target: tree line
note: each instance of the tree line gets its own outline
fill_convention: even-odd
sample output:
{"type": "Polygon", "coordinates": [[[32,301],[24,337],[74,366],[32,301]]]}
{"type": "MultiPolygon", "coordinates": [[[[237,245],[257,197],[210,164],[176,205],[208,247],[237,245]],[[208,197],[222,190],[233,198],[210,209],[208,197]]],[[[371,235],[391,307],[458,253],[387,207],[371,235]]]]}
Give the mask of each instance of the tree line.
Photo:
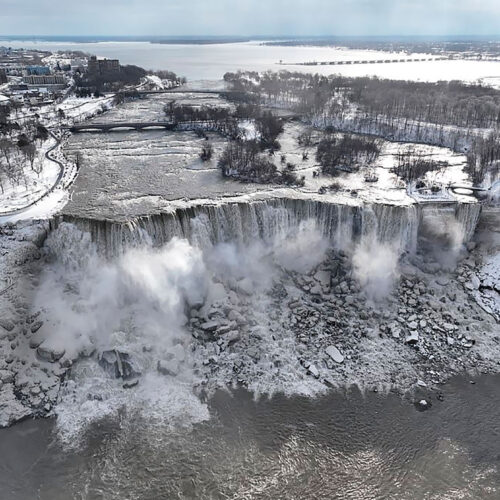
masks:
{"type": "Polygon", "coordinates": [[[500,162],[500,151],[495,147],[496,131],[500,126],[500,91],[483,85],[470,85],[457,81],[432,83],[408,81],[397,81],[366,77],[354,78],[336,75],[326,76],[283,71],[278,73],[268,72],[261,74],[253,72],[226,73],[224,79],[239,91],[250,94],[261,103],[292,109],[300,113],[315,126],[347,132],[376,135],[391,140],[415,142],[448,147],[455,151],[468,153],[468,170],[474,182],[482,182],[487,170],[500,162]]]}

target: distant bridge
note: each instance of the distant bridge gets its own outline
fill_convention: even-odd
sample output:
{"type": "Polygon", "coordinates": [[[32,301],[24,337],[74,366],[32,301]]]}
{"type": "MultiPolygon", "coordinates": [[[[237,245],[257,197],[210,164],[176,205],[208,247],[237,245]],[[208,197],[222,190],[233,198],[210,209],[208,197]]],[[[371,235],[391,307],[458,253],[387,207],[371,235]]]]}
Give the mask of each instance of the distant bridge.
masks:
{"type": "Polygon", "coordinates": [[[125,97],[130,97],[146,95],[165,94],[211,94],[215,95],[235,93],[242,93],[241,91],[237,91],[230,89],[213,90],[193,89],[192,90],[178,87],[173,89],[145,90],[139,89],[129,90],[118,92],[125,97]]]}
{"type": "Polygon", "coordinates": [[[376,64],[399,63],[424,62],[429,61],[438,61],[448,59],[443,57],[438,58],[411,58],[413,59],[406,58],[390,59],[368,60],[346,60],[324,61],[321,62],[315,61],[296,63],[286,63],[280,62],[279,65],[295,65],[314,66],[337,65],[346,65],[369,64],[376,64]]]}
{"type": "Polygon", "coordinates": [[[93,123],[89,123],[77,124],[63,128],[74,133],[83,132],[90,132],[99,131],[106,132],[122,130],[128,130],[132,129],[137,131],[147,129],[162,128],[166,130],[173,130],[178,125],[170,121],[158,121],[154,122],[127,122],[93,123]]]}

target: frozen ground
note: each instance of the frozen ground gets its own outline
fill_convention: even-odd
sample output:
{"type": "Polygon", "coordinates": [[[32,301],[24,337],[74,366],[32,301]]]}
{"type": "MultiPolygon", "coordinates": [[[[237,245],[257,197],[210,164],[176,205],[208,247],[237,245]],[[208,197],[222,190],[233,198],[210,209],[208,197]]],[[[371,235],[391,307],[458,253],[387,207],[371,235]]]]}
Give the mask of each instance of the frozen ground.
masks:
{"type": "MultiPolygon", "coordinates": [[[[287,188],[269,185],[247,184],[222,178],[216,162],[227,140],[213,134],[208,135],[214,146],[214,156],[211,161],[203,163],[198,156],[204,140],[192,132],[138,131],[83,134],[73,135],[65,149],[69,158],[79,152],[82,157],[83,168],[76,182],[71,200],[63,211],[68,215],[121,220],[169,210],[175,201],[213,199],[227,197],[284,195],[292,197],[311,197],[350,204],[360,204],[373,202],[406,205],[416,203],[390,171],[396,164],[396,156],[400,149],[409,146],[386,142],[374,171],[379,179],[377,183],[365,183],[366,169],[353,174],[342,174],[336,178],[321,175],[313,176],[319,167],[315,159],[315,146],[306,150],[298,145],[297,138],[306,126],[298,122],[287,122],[284,133],[278,138],[282,147],[272,160],[281,168],[281,155],[296,165],[299,176],[305,175],[306,183],[304,188],[287,188]],[[318,189],[335,181],[340,182],[341,188],[338,192],[319,195],[318,189]],[[302,158],[305,151],[309,154],[306,160],[302,158]]],[[[164,119],[164,105],[172,100],[172,96],[161,95],[128,103],[112,110],[96,120],[114,122],[164,119]]],[[[436,161],[448,161],[449,168],[429,175],[429,180],[447,185],[451,181],[468,184],[463,170],[466,160],[464,155],[454,153],[446,148],[415,145],[415,149],[436,161]]],[[[175,94],[175,102],[226,106],[228,102],[213,94],[185,94],[175,94]]],[[[445,193],[433,199],[435,200],[474,202],[474,198],[454,196],[445,193]]],[[[241,127],[251,131],[251,123],[245,122],[241,127]]]]}
{"type": "Polygon", "coordinates": [[[60,172],[60,168],[58,164],[45,156],[47,152],[56,146],[56,140],[52,137],[43,144],[43,148],[39,150],[35,162],[41,166],[41,171],[39,175],[28,167],[25,169],[26,183],[22,181],[16,186],[6,182],[4,186],[5,191],[0,196],[0,214],[3,213],[23,208],[42,196],[45,192],[53,186],[57,179],[60,172]]]}
{"type": "MultiPolygon", "coordinates": [[[[0,223],[13,221],[46,218],[56,213],[65,205],[69,198],[69,188],[75,179],[78,172],[74,161],[68,160],[63,153],[60,143],[65,142],[69,134],[61,131],[60,127],[88,119],[109,109],[113,103],[113,95],[101,98],[83,98],[69,97],[59,104],[49,104],[37,110],[37,115],[43,125],[51,130],[49,140],[44,142],[37,155],[34,164],[37,168],[35,170],[24,165],[24,179],[17,186],[4,180],[3,192],[0,197],[0,223]],[[58,114],[59,109],[64,112],[63,118],[58,114]]],[[[32,112],[27,106],[16,111],[15,120],[20,123],[24,121],[33,119],[32,112]]],[[[28,161],[21,158],[19,161],[28,161]]]]}

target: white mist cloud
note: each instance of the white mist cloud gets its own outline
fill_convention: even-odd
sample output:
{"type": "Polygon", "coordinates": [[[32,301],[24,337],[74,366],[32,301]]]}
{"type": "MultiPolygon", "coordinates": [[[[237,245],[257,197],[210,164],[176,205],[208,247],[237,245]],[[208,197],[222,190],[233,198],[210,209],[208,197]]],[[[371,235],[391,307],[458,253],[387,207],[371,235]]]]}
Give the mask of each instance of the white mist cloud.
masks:
{"type": "Polygon", "coordinates": [[[305,221],[300,224],[296,232],[276,240],[274,244],[274,251],[276,260],[280,266],[288,270],[303,273],[308,273],[317,266],[324,260],[329,244],[319,231],[313,221],[305,221]]]}
{"type": "MultiPolygon", "coordinates": [[[[45,274],[35,300],[35,308],[43,310],[45,322],[40,334],[45,336],[48,343],[65,349],[70,356],[75,356],[81,349],[87,349],[92,345],[100,349],[110,348],[116,333],[127,328],[130,323],[140,332],[143,343],[154,343],[163,348],[169,347],[175,338],[183,335],[182,328],[186,321],[184,312],[186,304],[195,305],[203,303],[208,292],[209,281],[201,251],[182,240],[174,239],[160,249],[143,248],[130,250],[114,261],[107,262],[90,250],[88,260],[83,260],[80,266],[75,265],[76,259],[81,255],[82,247],[78,244],[71,248],[65,245],[65,261],[57,260],[45,274]]],[[[70,225],[64,224],[49,238],[48,245],[57,254],[61,254],[61,243],[69,234],[73,234],[72,241],[87,243],[87,236],[70,225]]]]}
{"type": "Polygon", "coordinates": [[[353,272],[356,279],[365,292],[368,298],[372,300],[379,300],[388,296],[392,290],[396,281],[399,277],[398,266],[399,255],[394,245],[378,243],[375,239],[369,238],[359,243],[355,248],[352,258],[353,272]]]}

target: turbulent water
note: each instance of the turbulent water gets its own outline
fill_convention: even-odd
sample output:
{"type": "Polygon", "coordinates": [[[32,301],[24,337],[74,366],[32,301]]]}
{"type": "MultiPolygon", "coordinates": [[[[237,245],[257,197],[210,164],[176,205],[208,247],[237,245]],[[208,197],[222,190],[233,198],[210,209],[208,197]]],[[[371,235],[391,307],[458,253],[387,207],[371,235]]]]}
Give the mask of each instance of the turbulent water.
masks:
{"type": "Polygon", "coordinates": [[[448,500],[459,498],[470,500],[499,498],[500,492],[498,407],[500,403],[499,377],[483,377],[470,384],[468,379],[456,379],[443,388],[443,401],[436,403],[430,411],[422,413],[397,396],[383,396],[372,393],[362,395],[356,391],[345,394],[335,393],[315,399],[279,396],[255,401],[251,394],[240,390],[231,395],[220,391],[208,404],[212,419],[188,429],[152,428],[134,414],[123,413],[118,421],[101,422],[90,429],[81,448],[70,450],[60,445],[52,421],[30,421],[0,432],[3,458],[0,462],[0,484],[4,500],[115,499],[202,498],[207,499],[338,499],[371,500],[375,499],[448,500]]]}

